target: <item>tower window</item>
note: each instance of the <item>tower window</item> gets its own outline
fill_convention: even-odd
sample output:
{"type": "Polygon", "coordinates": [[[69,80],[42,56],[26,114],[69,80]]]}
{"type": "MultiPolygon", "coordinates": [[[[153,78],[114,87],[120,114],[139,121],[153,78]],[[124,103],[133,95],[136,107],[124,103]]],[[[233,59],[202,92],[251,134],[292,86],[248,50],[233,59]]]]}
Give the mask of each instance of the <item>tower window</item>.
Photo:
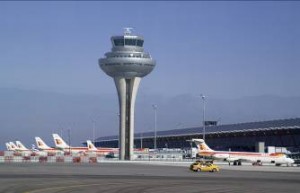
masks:
{"type": "Polygon", "coordinates": [[[124,39],[122,38],[118,39],[114,39],[114,45],[117,46],[124,46],[124,39]]]}
{"type": "Polygon", "coordinates": [[[143,47],[141,46],[143,46],[143,42],[145,41],[141,40],[137,40],[137,46],[143,47]]]}
{"type": "Polygon", "coordinates": [[[141,47],[143,46],[143,42],[145,41],[139,39],[127,38],[123,39],[125,38],[117,38],[119,39],[114,39],[113,42],[114,42],[114,46],[122,46],[126,45],[131,46],[137,46],[141,47]]]}
{"type": "Polygon", "coordinates": [[[136,39],[127,39],[129,38],[125,39],[125,45],[136,46],[136,39]]]}

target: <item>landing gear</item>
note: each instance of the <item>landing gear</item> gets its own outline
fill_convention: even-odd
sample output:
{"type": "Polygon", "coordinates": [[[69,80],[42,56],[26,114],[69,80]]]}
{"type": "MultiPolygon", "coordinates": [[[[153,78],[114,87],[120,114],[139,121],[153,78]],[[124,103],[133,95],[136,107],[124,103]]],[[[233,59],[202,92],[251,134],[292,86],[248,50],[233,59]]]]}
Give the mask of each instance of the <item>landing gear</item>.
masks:
{"type": "MultiPolygon", "coordinates": [[[[234,161],[233,164],[234,166],[238,166],[236,165],[241,166],[242,165],[241,161],[234,161]]],[[[230,161],[229,164],[230,166],[230,161]]]]}
{"type": "Polygon", "coordinates": [[[255,162],[251,164],[254,166],[262,166],[262,163],[260,162],[255,162]]]}

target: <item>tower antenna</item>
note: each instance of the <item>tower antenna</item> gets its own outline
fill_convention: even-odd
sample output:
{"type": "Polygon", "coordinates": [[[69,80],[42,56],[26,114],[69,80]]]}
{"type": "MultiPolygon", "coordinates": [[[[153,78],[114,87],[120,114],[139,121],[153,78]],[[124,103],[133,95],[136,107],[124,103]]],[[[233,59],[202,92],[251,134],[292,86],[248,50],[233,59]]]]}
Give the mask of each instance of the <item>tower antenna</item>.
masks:
{"type": "Polygon", "coordinates": [[[124,35],[128,35],[132,34],[132,32],[133,28],[131,27],[125,27],[124,30],[124,35]]]}

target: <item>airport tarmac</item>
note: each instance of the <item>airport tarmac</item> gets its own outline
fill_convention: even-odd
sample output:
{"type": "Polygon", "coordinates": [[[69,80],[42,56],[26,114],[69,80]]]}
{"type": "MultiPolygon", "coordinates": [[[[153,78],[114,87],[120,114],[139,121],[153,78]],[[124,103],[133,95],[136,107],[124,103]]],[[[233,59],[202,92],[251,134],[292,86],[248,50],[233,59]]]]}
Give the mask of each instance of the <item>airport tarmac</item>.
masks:
{"type": "Polygon", "coordinates": [[[270,169],[267,171],[258,171],[257,168],[264,168],[262,167],[247,166],[229,167],[221,166],[221,171],[217,173],[190,172],[187,166],[181,167],[175,167],[179,165],[175,163],[170,166],[157,164],[147,164],[132,162],[119,162],[115,161],[92,164],[77,164],[55,163],[50,164],[32,163],[18,163],[0,164],[0,192],[11,193],[50,193],[57,192],[61,193],[70,192],[101,193],[106,192],[131,193],[169,192],[185,192],[189,193],[202,192],[226,193],[233,192],[243,192],[247,193],[254,192],[298,192],[300,189],[300,174],[299,167],[294,168],[290,167],[273,167],[274,171],[270,169]],[[283,169],[288,169],[293,168],[296,172],[286,171],[283,169]],[[246,170],[240,169],[242,168],[249,168],[246,170]],[[252,167],[255,171],[250,171],[252,167]],[[281,171],[275,171],[279,168],[281,171]]]}

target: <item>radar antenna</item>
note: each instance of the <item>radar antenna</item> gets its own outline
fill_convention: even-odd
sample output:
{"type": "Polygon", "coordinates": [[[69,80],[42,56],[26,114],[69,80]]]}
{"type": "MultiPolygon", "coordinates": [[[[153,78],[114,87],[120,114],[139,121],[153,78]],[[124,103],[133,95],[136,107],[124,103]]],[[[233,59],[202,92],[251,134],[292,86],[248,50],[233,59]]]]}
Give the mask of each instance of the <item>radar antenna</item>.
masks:
{"type": "Polygon", "coordinates": [[[125,27],[124,30],[124,35],[130,35],[132,32],[133,28],[129,27],[125,27]]]}

